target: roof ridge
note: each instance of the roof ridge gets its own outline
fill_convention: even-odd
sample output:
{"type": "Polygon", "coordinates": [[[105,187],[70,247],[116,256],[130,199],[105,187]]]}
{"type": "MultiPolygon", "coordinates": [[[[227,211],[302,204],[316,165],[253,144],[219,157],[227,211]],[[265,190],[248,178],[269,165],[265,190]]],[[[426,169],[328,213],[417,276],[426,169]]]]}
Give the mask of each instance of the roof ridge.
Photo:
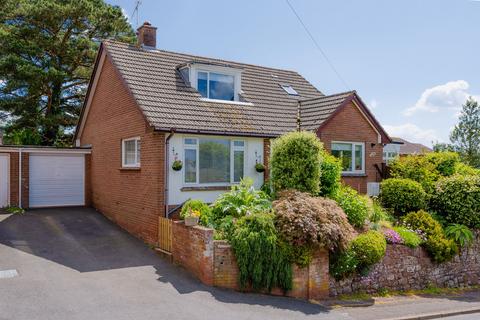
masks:
{"type": "Polygon", "coordinates": [[[316,97],[302,100],[300,100],[300,104],[301,103],[311,102],[317,100],[321,100],[337,96],[343,95],[347,95],[349,96],[357,93],[356,90],[349,90],[351,91],[347,91],[339,93],[329,95],[325,95],[320,97],[316,97]]]}

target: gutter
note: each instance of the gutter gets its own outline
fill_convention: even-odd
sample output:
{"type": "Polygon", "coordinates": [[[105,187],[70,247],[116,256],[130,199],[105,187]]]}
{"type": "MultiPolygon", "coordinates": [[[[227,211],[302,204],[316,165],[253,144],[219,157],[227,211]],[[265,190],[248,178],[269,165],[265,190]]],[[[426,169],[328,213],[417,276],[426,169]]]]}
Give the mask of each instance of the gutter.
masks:
{"type": "Polygon", "coordinates": [[[164,216],[169,219],[169,208],[168,210],[169,204],[168,194],[169,192],[169,143],[170,139],[174,136],[175,130],[171,129],[170,133],[167,137],[165,141],[165,166],[164,193],[165,207],[165,211],[164,216]]]}

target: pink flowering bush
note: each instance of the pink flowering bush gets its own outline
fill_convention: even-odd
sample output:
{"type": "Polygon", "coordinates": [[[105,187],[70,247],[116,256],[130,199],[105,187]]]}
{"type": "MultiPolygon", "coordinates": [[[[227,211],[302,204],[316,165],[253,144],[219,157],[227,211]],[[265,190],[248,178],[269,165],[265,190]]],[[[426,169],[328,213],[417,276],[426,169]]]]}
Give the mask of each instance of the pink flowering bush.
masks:
{"type": "Polygon", "coordinates": [[[390,229],[387,229],[383,231],[384,236],[388,244],[403,244],[404,242],[401,236],[394,230],[390,229]]]}

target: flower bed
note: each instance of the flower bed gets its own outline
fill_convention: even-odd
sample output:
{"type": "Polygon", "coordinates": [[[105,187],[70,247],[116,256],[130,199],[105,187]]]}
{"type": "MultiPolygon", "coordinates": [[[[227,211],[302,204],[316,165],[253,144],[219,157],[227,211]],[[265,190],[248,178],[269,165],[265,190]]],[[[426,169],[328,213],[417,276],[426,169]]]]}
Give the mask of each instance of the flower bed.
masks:
{"type": "MultiPolygon", "coordinates": [[[[174,263],[181,265],[197,277],[203,284],[236,290],[240,290],[238,282],[239,272],[235,257],[230,245],[226,241],[213,239],[214,230],[200,226],[188,227],[181,221],[176,221],[173,225],[173,239],[172,255],[174,263]]],[[[293,265],[293,285],[292,290],[285,292],[278,288],[275,288],[269,293],[275,295],[283,295],[297,298],[318,300],[327,298],[329,294],[329,288],[328,251],[321,249],[315,252],[311,261],[307,267],[303,268],[293,265]]],[[[252,291],[249,287],[241,291],[252,291]]]]}

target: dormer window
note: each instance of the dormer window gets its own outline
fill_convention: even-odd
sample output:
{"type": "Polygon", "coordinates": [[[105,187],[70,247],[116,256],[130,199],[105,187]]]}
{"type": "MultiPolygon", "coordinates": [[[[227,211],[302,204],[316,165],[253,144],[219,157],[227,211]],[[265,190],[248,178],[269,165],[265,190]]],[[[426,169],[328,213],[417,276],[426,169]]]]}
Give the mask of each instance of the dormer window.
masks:
{"type": "Polygon", "coordinates": [[[180,65],[178,70],[186,84],[192,87],[198,91],[202,98],[202,100],[206,100],[216,102],[226,101],[243,104],[249,104],[248,102],[240,101],[241,85],[241,77],[242,69],[227,65],[219,64],[212,64],[195,62],[191,62],[181,66],[180,65]]]}
{"type": "Polygon", "coordinates": [[[225,74],[200,70],[197,73],[197,89],[204,98],[220,100],[235,101],[235,78],[233,75],[225,74]]]}

